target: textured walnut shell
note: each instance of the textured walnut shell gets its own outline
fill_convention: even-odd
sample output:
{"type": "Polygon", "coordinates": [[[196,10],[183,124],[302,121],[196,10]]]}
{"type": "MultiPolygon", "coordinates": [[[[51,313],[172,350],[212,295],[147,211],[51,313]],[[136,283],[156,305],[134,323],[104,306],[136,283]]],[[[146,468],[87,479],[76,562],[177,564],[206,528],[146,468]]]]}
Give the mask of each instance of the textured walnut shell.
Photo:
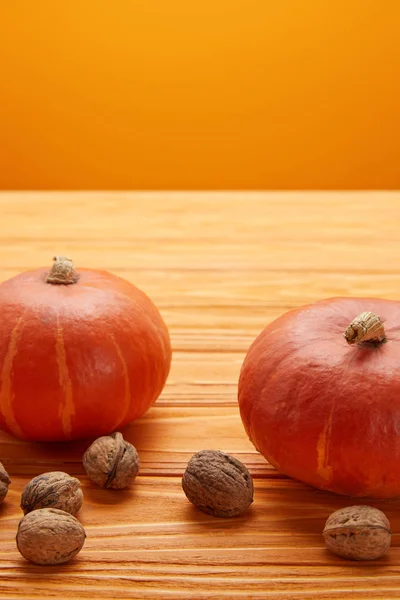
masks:
{"type": "Polygon", "coordinates": [[[24,558],[34,563],[42,565],[54,565],[64,563],[76,556],[84,545],[86,535],[83,526],[74,516],[61,510],[50,508],[45,508],[32,511],[22,518],[19,524],[16,538],[18,550],[24,558]]]}
{"type": "Polygon", "coordinates": [[[10,478],[1,462],[0,464],[0,504],[4,500],[7,494],[8,490],[8,486],[9,486],[11,482],[10,478]]]}
{"type": "Polygon", "coordinates": [[[21,500],[21,508],[25,514],[37,509],[53,507],[75,515],[81,507],[83,499],[83,495],[80,482],[77,478],[73,477],[66,473],[57,471],[42,474],[32,479],[25,487],[22,493],[21,500]]]}
{"type": "Polygon", "coordinates": [[[124,440],[122,434],[118,432],[108,436],[103,436],[94,441],[84,454],[83,463],[86,472],[89,478],[98,485],[104,488],[122,489],[127,487],[132,484],[138,473],[140,464],[139,460],[139,456],[134,446],[128,442],[124,440]]]}
{"type": "Polygon", "coordinates": [[[245,511],[252,504],[254,491],[252,478],[248,470],[240,461],[226,453],[214,450],[204,450],[193,455],[188,464],[182,479],[182,487],[188,499],[195,505],[203,511],[214,516],[223,517],[231,517],[239,515],[245,511]]]}
{"type": "Polygon", "coordinates": [[[334,512],[328,517],[323,533],[326,545],[334,553],[342,557],[355,560],[371,560],[379,558],[387,552],[391,543],[391,535],[390,524],[385,514],[377,508],[362,505],[348,507],[334,512]]]}

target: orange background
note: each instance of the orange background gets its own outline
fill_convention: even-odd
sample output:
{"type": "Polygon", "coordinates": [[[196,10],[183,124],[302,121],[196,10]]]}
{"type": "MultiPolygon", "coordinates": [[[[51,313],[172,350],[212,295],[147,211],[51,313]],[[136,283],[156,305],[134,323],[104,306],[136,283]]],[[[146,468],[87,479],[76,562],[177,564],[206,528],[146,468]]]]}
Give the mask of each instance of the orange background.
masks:
{"type": "Polygon", "coordinates": [[[3,0],[0,18],[0,189],[187,189],[400,188],[400,0],[3,0]]]}

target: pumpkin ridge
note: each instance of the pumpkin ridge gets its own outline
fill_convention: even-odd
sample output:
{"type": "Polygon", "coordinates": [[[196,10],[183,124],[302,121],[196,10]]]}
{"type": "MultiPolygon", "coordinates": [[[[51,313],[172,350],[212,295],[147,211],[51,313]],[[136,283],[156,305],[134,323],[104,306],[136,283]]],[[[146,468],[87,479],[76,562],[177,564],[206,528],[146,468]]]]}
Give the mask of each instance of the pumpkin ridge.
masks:
{"type": "Polygon", "coordinates": [[[117,422],[115,424],[111,429],[112,430],[119,426],[120,423],[123,422],[129,410],[131,401],[130,381],[129,374],[125,358],[123,354],[122,350],[120,346],[117,342],[114,335],[110,331],[110,338],[114,346],[119,359],[120,359],[123,371],[124,377],[125,391],[125,395],[124,400],[125,406],[122,414],[118,416],[117,422]]]}
{"type": "Polygon", "coordinates": [[[24,437],[23,433],[18,423],[12,406],[14,395],[12,392],[12,384],[11,380],[13,363],[14,359],[17,354],[18,346],[24,326],[23,315],[17,321],[17,323],[11,332],[10,339],[3,363],[0,378],[1,385],[0,390],[0,404],[6,424],[10,432],[15,435],[22,438],[24,437]]]}
{"type": "Polygon", "coordinates": [[[317,474],[328,483],[332,475],[332,467],[329,463],[329,458],[331,442],[332,425],[334,408],[333,404],[332,405],[328,417],[318,438],[316,450],[317,450],[317,474]]]}
{"type": "MultiPolygon", "coordinates": [[[[295,353],[297,350],[289,346],[286,350],[285,354],[281,357],[280,362],[276,364],[274,369],[270,373],[261,390],[261,392],[251,406],[248,417],[249,431],[249,438],[255,446],[258,452],[262,453],[259,449],[256,440],[257,436],[256,433],[258,429],[258,419],[254,420],[254,416],[257,412],[257,408],[265,401],[264,396],[266,391],[274,380],[279,376],[278,367],[295,353]]],[[[270,354],[268,350],[261,353],[259,360],[260,366],[266,358],[269,358],[270,354]]],[[[271,464],[277,468],[279,463],[273,456],[272,460],[268,455],[267,459],[271,464]]],[[[254,348],[250,348],[249,353],[249,358],[253,349],[254,348]]],[[[246,377],[244,373],[243,381],[246,377]]]]}
{"type": "MultiPolygon", "coordinates": [[[[142,306],[131,297],[123,293],[116,289],[115,294],[120,296],[130,301],[140,312],[149,322],[152,326],[157,332],[157,338],[159,342],[161,342],[162,347],[163,355],[165,359],[170,359],[171,352],[170,347],[167,341],[169,338],[169,334],[164,321],[161,319],[162,326],[157,324],[152,318],[144,309],[142,306]],[[167,336],[164,335],[167,330],[167,336]]],[[[152,305],[155,309],[155,306],[149,298],[147,299],[152,305]]],[[[161,389],[159,393],[162,391],[162,386],[161,389]]]]}
{"type": "MultiPolygon", "coordinates": [[[[128,300],[132,304],[140,311],[142,315],[146,317],[147,319],[156,330],[161,336],[164,340],[164,328],[160,327],[144,309],[141,305],[130,296],[118,290],[113,290],[113,295],[117,295],[128,300]]],[[[95,286],[87,285],[85,282],[85,287],[101,291],[102,293],[107,292],[107,290],[101,289],[95,286]]],[[[164,350],[168,350],[167,349],[164,345],[164,350]]],[[[150,298],[146,299],[151,302],[150,298]]]]}
{"type": "Polygon", "coordinates": [[[64,393],[64,402],[61,403],[59,407],[59,416],[61,420],[63,432],[66,437],[70,438],[72,431],[72,417],[75,413],[75,407],[73,397],[72,381],[69,372],[67,363],[64,339],[63,330],[59,320],[59,314],[57,314],[56,323],[57,321],[56,340],[56,355],[58,367],[60,388],[64,393]]]}

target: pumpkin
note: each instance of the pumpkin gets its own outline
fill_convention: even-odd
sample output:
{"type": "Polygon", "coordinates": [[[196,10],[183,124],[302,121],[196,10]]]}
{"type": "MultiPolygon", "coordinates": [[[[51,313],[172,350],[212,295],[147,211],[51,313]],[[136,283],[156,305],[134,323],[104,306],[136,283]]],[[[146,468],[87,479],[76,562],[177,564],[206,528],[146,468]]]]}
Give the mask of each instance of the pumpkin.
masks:
{"type": "Polygon", "coordinates": [[[267,326],[252,344],[244,360],[239,378],[238,399],[242,421],[249,437],[261,454],[282,473],[321,489],[345,495],[378,498],[388,498],[400,495],[400,302],[379,299],[332,298],[288,312],[267,326]]]}
{"type": "Polygon", "coordinates": [[[108,272],[85,269],[75,270],[70,259],[60,257],[55,259],[51,270],[43,268],[23,273],[0,284],[0,428],[21,439],[40,441],[61,441],[97,436],[109,433],[142,416],[156,400],[165,385],[171,362],[171,349],[168,331],[157,309],[146,295],[132,284],[108,272]]]}

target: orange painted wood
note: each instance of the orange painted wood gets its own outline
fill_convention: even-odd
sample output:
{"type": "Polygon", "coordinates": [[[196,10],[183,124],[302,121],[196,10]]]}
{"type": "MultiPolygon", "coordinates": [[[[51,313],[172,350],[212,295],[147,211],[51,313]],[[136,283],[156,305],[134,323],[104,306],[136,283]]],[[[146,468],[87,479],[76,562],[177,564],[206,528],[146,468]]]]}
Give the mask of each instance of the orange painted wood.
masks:
{"type": "Polygon", "coordinates": [[[388,599],[400,596],[400,500],[374,503],[385,511],[392,523],[393,541],[389,554],[378,562],[362,563],[347,562],[327,552],[321,535],[326,517],[333,511],[354,501],[313,489],[277,473],[254,449],[244,433],[236,403],[237,378],[246,349],[263,326],[291,307],[333,295],[373,295],[398,299],[400,286],[400,249],[397,230],[400,217],[400,194],[394,193],[209,193],[4,193],[0,194],[0,281],[25,269],[50,264],[53,254],[70,254],[77,265],[109,269],[142,287],[158,305],[171,331],[174,353],[170,378],[161,398],[145,417],[127,427],[124,435],[137,447],[141,457],[141,473],[132,489],[120,492],[96,489],[84,475],[81,458],[90,440],[67,444],[29,444],[0,433],[0,458],[13,480],[7,498],[0,508],[0,598],[131,598],[204,599],[213,598],[330,599],[388,599]],[[87,542],[75,561],[60,567],[40,567],[27,563],[16,550],[15,533],[22,514],[19,505],[21,491],[32,476],[48,470],[64,470],[81,478],[86,499],[79,516],[87,531],[87,542]],[[230,520],[212,518],[191,506],[181,490],[180,477],[192,453],[203,448],[218,448],[234,454],[248,466],[255,480],[255,501],[246,515],[230,520]]]}

